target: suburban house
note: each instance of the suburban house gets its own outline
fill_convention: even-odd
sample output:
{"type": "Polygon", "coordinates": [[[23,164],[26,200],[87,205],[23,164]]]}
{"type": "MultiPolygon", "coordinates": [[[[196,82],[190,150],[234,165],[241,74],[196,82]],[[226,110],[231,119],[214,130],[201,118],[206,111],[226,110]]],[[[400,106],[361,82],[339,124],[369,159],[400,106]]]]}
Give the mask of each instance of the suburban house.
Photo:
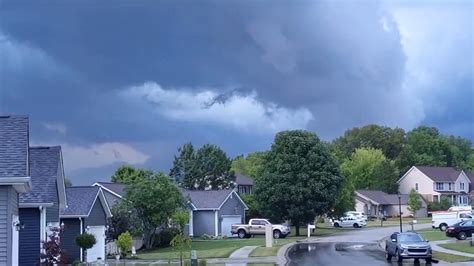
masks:
{"type": "Polygon", "coordinates": [[[19,217],[19,193],[28,192],[31,188],[31,183],[28,159],[29,151],[29,122],[27,116],[15,116],[0,116],[0,265],[19,265],[19,232],[21,228],[19,217]]]}
{"type": "Polygon", "coordinates": [[[188,231],[190,236],[199,236],[204,234],[218,236],[218,235],[227,236],[232,236],[231,231],[231,225],[233,224],[245,222],[245,212],[248,208],[235,190],[208,190],[200,191],[182,190],[183,198],[188,199],[188,203],[190,207],[188,231]]]}
{"type": "MultiPolygon", "coordinates": [[[[369,217],[385,217],[383,216],[394,217],[399,216],[400,210],[399,208],[401,205],[401,211],[403,217],[411,216],[412,214],[408,209],[408,194],[388,194],[382,191],[374,190],[355,190],[355,207],[356,211],[365,213],[369,217]],[[400,206],[399,205],[399,195],[400,197],[400,206]]],[[[415,213],[416,217],[427,217],[427,202],[420,196],[422,204],[422,208],[415,213]]]]}
{"type": "Polygon", "coordinates": [[[66,188],[66,196],[68,200],[68,207],[60,212],[60,217],[62,230],[61,235],[61,247],[66,254],[72,261],[80,259],[82,261],[91,262],[105,258],[106,250],[105,235],[106,233],[107,219],[111,217],[111,213],[101,188],[96,186],[77,186],[66,188]],[[85,232],[87,232],[94,235],[97,242],[92,248],[87,250],[87,258],[82,258],[82,254],[81,249],[75,243],[76,236],[85,232]]]}
{"type": "Polygon", "coordinates": [[[453,205],[469,205],[469,191],[472,186],[472,183],[465,171],[451,167],[412,166],[398,181],[400,193],[409,193],[412,187],[428,201],[440,201],[442,197],[446,197],[451,201],[453,205]]]}
{"type": "Polygon", "coordinates": [[[237,192],[241,195],[244,194],[252,194],[253,185],[253,181],[250,177],[237,173],[235,175],[236,179],[235,180],[237,192]]]}
{"type": "Polygon", "coordinates": [[[32,186],[32,190],[19,194],[19,218],[21,227],[19,233],[19,243],[21,247],[19,254],[19,265],[36,265],[40,263],[41,245],[42,241],[47,240],[48,230],[49,227],[60,227],[59,212],[66,207],[66,200],[64,180],[64,174],[61,149],[58,145],[54,147],[29,147],[29,168],[32,186]]]}
{"type": "MultiPolygon", "coordinates": [[[[198,236],[206,234],[215,236],[222,235],[231,236],[230,231],[231,224],[236,223],[241,223],[245,222],[245,212],[248,208],[235,190],[213,190],[195,191],[181,189],[184,198],[188,200],[189,212],[189,223],[187,226],[187,230],[190,236],[198,236]]],[[[123,198],[124,184],[101,182],[97,182],[92,185],[101,187],[109,204],[113,204],[123,198]]]]}

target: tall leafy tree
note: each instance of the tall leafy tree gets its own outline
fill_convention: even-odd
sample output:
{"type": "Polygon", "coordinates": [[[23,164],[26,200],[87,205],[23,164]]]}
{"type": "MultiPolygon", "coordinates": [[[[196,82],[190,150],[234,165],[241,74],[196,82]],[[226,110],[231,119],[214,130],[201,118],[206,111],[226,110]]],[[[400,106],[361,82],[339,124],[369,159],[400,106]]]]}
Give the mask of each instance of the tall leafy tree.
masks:
{"type": "Polygon", "coordinates": [[[190,143],[185,143],[182,147],[178,148],[179,155],[174,157],[173,165],[170,171],[170,176],[179,184],[185,186],[188,184],[192,184],[198,175],[196,161],[196,157],[193,145],[189,142],[190,143]]]}
{"type": "Polygon", "coordinates": [[[154,235],[157,229],[168,221],[178,208],[182,207],[183,201],[181,194],[178,188],[168,177],[161,173],[155,173],[146,171],[147,175],[136,179],[134,183],[129,183],[125,188],[125,196],[123,202],[127,205],[129,210],[134,211],[143,229],[144,240],[144,244],[147,249],[151,248],[154,243],[154,235]]]}
{"type": "Polygon", "coordinates": [[[383,154],[381,150],[370,148],[357,148],[350,158],[345,160],[341,167],[343,175],[352,183],[354,189],[370,189],[381,190],[390,193],[395,193],[398,189],[396,182],[398,179],[398,171],[394,163],[386,158],[383,154]]]}
{"type": "Polygon", "coordinates": [[[179,154],[175,159],[170,174],[178,182],[181,187],[192,190],[217,189],[224,189],[233,187],[235,178],[234,172],[231,169],[231,161],[227,156],[225,152],[216,145],[208,144],[204,145],[195,152],[191,143],[187,143],[178,150],[179,154]]]}
{"type": "MultiPolygon", "coordinates": [[[[231,160],[227,156],[225,152],[216,145],[206,144],[196,151],[196,165],[198,170],[196,174],[200,175],[194,180],[194,184],[197,185],[197,189],[203,190],[207,188],[214,189],[224,189],[233,187],[233,181],[235,181],[235,176],[231,169],[231,160]]],[[[193,185],[192,183],[186,185],[193,185]]]]}
{"type": "Polygon", "coordinates": [[[240,155],[236,156],[232,161],[231,169],[236,173],[239,173],[250,177],[253,179],[257,178],[262,175],[263,171],[263,167],[265,162],[265,157],[268,152],[253,152],[255,153],[250,153],[246,156],[240,155]]]}
{"type": "Polygon", "coordinates": [[[254,195],[260,210],[269,218],[275,220],[291,220],[296,227],[296,234],[299,235],[300,224],[313,221],[316,216],[328,212],[333,205],[340,191],[343,179],[339,172],[338,166],[328,150],[314,133],[300,130],[286,131],[277,133],[273,144],[265,162],[264,175],[256,179],[254,195]]]}
{"type": "Polygon", "coordinates": [[[136,179],[148,176],[152,173],[148,170],[144,169],[137,169],[131,166],[127,165],[123,165],[119,167],[111,178],[111,181],[115,183],[120,183],[125,184],[134,182],[136,179]]]}

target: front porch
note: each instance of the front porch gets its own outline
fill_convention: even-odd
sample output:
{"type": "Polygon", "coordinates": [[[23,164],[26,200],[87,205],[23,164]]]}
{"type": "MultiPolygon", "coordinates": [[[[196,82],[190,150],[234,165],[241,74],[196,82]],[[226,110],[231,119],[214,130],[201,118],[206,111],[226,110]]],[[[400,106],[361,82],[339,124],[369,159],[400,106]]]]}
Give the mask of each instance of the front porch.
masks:
{"type": "Polygon", "coordinates": [[[439,192],[439,195],[433,195],[433,201],[435,201],[440,202],[442,198],[447,198],[452,205],[455,206],[462,206],[469,205],[470,203],[469,195],[467,193],[461,192],[439,192]]]}

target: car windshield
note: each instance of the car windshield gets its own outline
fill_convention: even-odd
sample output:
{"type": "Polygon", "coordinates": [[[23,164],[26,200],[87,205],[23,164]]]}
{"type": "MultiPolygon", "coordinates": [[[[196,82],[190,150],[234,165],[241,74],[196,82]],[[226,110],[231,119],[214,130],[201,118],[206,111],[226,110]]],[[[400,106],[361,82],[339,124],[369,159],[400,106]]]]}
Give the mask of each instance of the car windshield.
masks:
{"type": "Polygon", "coordinates": [[[402,234],[400,235],[399,236],[399,242],[419,242],[424,241],[422,237],[416,234],[402,234]]]}

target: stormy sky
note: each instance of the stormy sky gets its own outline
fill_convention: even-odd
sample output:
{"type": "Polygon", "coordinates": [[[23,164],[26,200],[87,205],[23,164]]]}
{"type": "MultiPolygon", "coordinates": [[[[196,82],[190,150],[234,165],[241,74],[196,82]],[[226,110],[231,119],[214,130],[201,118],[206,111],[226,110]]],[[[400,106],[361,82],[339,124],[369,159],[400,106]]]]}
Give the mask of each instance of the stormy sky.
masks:
{"type": "Polygon", "coordinates": [[[217,1],[144,1],[10,1],[0,0],[0,112],[30,115],[30,141],[32,145],[62,145],[66,172],[75,184],[89,184],[97,180],[107,180],[117,166],[126,163],[168,172],[177,147],[188,140],[198,145],[213,143],[222,147],[229,156],[268,149],[276,132],[287,129],[307,129],[316,132],[322,139],[330,140],[340,135],[348,128],[372,123],[408,129],[424,124],[436,126],[444,133],[459,135],[474,141],[474,92],[473,1],[217,1]]]}

